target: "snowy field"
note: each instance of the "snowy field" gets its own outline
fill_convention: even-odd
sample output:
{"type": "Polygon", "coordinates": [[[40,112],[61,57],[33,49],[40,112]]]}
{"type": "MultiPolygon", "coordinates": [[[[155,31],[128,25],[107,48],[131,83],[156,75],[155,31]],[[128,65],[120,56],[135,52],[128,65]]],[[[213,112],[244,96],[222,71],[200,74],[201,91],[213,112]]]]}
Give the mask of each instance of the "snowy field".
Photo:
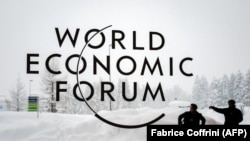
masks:
{"type": "MultiPolygon", "coordinates": [[[[0,140],[3,141],[118,141],[146,141],[146,127],[135,129],[123,129],[114,127],[106,124],[102,122],[97,119],[92,115],[79,115],[61,114],[45,113],[41,113],[37,119],[37,113],[19,112],[0,112],[0,140]]],[[[114,111],[110,112],[106,111],[102,111],[100,114],[113,121],[120,123],[138,123],[149,120],[153,116],[157,116],[161,113],[165,113],[165,117],[155,124],[177,124],[178,115],[189,109],[186,108],[167,107],[160,109],[142,108],[138,109],[131,109],[114,111]]],[[[223,124],[224,119],[223,116],[211,110],[206,109],[202,110],[197,110],[202,113],[206,119],[206,124],[223,124]]],[[[250,124],[250,112],[249,108],[245,108],[244,121],[240,124],[250,124]]]]}

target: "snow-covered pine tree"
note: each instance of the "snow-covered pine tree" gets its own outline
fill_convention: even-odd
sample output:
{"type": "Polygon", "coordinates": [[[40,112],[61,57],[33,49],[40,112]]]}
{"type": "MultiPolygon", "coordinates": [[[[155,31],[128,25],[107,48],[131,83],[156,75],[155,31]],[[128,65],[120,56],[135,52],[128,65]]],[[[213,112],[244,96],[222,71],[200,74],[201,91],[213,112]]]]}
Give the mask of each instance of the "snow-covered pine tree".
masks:
{"type": "MultiPolygon", "coordinates": [[[[65,78],[60,75],[62,74],[55,74],[50,72],[46,69],[45,68],[44,73],[41,77],[41,90],[45,95],[41,96],[48,99],[47,101],[49,102],[49,107],[48,111],[51,112],[56,112],[56,83],[57,81],[61,81],[65,78]]],[[[60,70],[59,63],[58,59],[54,58],[50,60],[50,65],[49,63],[50,68],[54,71],[58,71],[60,70]]],[[[60,95],[60,99],[62,98],[60,95]]]]}
{"type": "Polygon", "coordinates": [[[229,99],[233,99],[234,97],[234,88],[235,78],[236,78],[235,74],[232,73],[230,76],[229,82],[228,87],[229,85],[228,89],[228,93],[229,93],[228,97],[229,99]]]}
{"type": "Polygon", "coordinates": [[[10,110],[15,111],[23,111],[27,109],[27,105],[28,99],[26,94],[25,87],[19,74],[17,79],[15,88],[13,88],[10,92],[11,103],[10,104],[10,110]]]}
{"type": "Polygon", "coordinates": [[[229,79],[227,75],[224,75],[221,80],[221,86],[222,90],[221,99],[222,99],[221,104],[223,105],[227,105],[227,99],[229,99],[229,79]]]}
{"type": "MultiPolygon", "coordinates": [[[[81,101],[75,98],[73,98],[72,101],[74,105],[73,106],[73,113],[78,114],[91,114],[92,112],[90,110],[87,106],[85,102],[85,101],[81,101]]],[[[88,99],[90,93],[90,89],[89,88],[82,85],[79,87],[81,87],[81,91],[85,99],[86,100],[87,100],[87,97],[88,99]]],[[[74,90],[76,93],[77,97],[80,97],[78,98],[83,99],[81,94],[79,88],[78,89],[75,85],[74,90]]],[[[90,105],[91,106],[92,106],[90,102],[88,100],[88,102],[90,105]]],[[[92,107],[93,109],[96,107],[92,107]]],[[[91,100],[93,98],[92,96],[91,100]]]]}
{"type": "Polygon", "coordinates": [[[202,97],[200,101],[201,103],[200,102],[200,107],[203,108],[208,106],[208,100],[207,102],[209,88],[209,84],[207,80],[203,75],[200,79],[201,87],[201,91],[202,89],[201,93],[202,97]]]}
{"type": "Polygon", "coordinates": [[[71,84],[67,84],[67,92],[65,93],[64,100],[65,100],[64,103],[65,103],[64,107],[65,113],[73,114],[74,112],[73,113],[74,109],[74,99],[71,86],[69,85],[71,84]]]}
{"type": "Polygon", "coordinates": [[[207,80],[203,75],[201,78],[198,76],[196,76],[194,83],[192,94],[192,99],[191,101],[195,102],[195,103],[200,106],[199,107],[203,108],[208,106],[208,97],[209,85],[207,80]]]}
{"type": "Polygon", "coordinates": [[[230,99],[233,99],[237,102],[242,102],[243,98],[242,100],[243,96],[243,79],[244,81],[243,76],[243,75],[239,70],[238,73],[236,75],[233,87],[233,97],[230,99]]]}
{"type": "Polygon", "coordinates": [[[243,93],[244,95],[242,99],[243,103],[247,106],[250,106],[250,70],[248,70],[245,76],[244,82],[243,85],[243,93]]]}
{"type": "Polygon", "coordinates": [[[217,81],[218,84],[217,85],[218,96],[217,105],[226,105],[224,104],[225,102],[225,101],[223,93],[223,89],[222,78],[217,79],[218,83],[217,81]]]}
{"type": "Polygon", "coordinates": [[[208,104],[211,105],[219,105],[221,100],[220,97],[221,94],[219,90],[220,85],[218,84],[220,83],[218,79],[214,78],[212,82],[211,83],[210,88],[209,86],[208,100],[208,104]]]}
{"type": "Polygon", "coordinates": [[[60,93],[60,101],[56,102],[56,107],[58,110],[58,112],[63,113],[73,113],[74,99],[73,92],[72,94],[72,89],[70,85],[71,84],[66,83],[68,84],[64,84],[60,85],[60,88],[63,89],[67,89],[67,91],[65,92],[60,93]]]}
{"type": "Polygon", "coordinates": [[[200,100],[201,100],[203,92],[202,94],[203,89],[202,91],[201,86],[201,85],[199,76],[196,76],[195,79],[192,91],[192,101],[196,101],[196,104],[200,105],[201,104],[200,100]]]}
{"type": "MultiPolygon", "coordinates": [[[[99,82],[93,84],[94,90],[94,94],[93,96],[88,102],[93,109],[97,112],[101,111],[102,110],[110,110],[110,107],[109,106],[111,106],[111,111],[112,109],[112,104],[110,105],[110,100],[109,96],[105,95],[104,96],[104,101],[101,100],[101,84],[102,80],[100,78],[99,82]]],[[[90,93],[89,90],[88,93],[90,93]]],[[[112,94],[114,93],[110,94],[113,96],[112,94]]]]}

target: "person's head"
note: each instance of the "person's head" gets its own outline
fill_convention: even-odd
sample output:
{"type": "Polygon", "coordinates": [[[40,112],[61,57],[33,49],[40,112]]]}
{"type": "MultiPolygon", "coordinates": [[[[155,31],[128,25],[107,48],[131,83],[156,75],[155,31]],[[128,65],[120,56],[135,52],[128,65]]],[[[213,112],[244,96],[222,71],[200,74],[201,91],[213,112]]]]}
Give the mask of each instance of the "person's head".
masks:
{"type": "Polygon", "coordinates": [[[231,107],[235,107],[235,101],[231,99],[231,100],[228,101],[228,106],[231,107]]]}
{"type": "Polygon", "coordinates": [[[198,108],[197,105],[192,103],[190,106],[190,112],[195,112],[197,109],[198,108]]]}

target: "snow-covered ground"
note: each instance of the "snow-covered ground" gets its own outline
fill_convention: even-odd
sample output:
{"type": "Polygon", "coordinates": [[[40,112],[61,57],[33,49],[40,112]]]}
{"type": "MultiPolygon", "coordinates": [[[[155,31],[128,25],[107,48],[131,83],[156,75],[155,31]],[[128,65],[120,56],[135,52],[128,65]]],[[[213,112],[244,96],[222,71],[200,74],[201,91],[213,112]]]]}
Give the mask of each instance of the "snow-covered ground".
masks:
{"type": "MultiPolygon", "coordinates": [[[[41,113],[38,118],[36,112],[0,112],[0,140],[3,141],[70,141],[118,141],[146,141],[146,127],[134,129],[124,129],[111,126],[104,123],[98,120],[95,116],[91,115],[75,115],[65,114],[45,113],[41,113]]],[[[130,109],[114,111],[111,112],[107,111],[103,111],[99,113],[101,115],[110,120],[115,121],[118,123],[143,123],[144,121],[148,121],[152,117],[156,117],[161,113],[165,113],[165,117],[156,123],[154,124],[177,124],[178,115],[189,109],[186,108],[167,107],[160,109],[142,108],[138,109],[130,109]]],[[[202,110],[197,109],[206,117],[206,124],[222,124],[224,120],[223,116],[211,110],[206,109],[202,110]]],[[[244,121],[240,124],[250,124],[250,108],[246,108],[244,116],[244,121]]]]}

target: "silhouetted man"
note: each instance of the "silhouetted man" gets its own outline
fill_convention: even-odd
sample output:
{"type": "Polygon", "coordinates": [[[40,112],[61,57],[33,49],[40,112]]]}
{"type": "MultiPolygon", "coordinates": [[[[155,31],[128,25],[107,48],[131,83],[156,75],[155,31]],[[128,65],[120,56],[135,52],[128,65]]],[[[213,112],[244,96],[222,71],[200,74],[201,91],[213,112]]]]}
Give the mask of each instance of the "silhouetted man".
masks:
{"type": "Polygon", "coordinates": [[[239,125],[239,123],[243,120],[243,116],[241,111],[240,110],[236,108],[235,103],[235,101],[233,100],[229,100],[228,103],[229,107],[227,108],[219,108],[212,106],[209,107],[209,109],[213,109],[215,111],[219,113],[224,114],[225,120],[224,125],[228,125],[232,126],[239,125]]]}
{"type": "Polygon", "coordinates": [[[197,108],[198,108],[196,104],[191,104],[190,107],[190,111],[184,112],[183,114],[179,115],[178,120],[178,124],[181,125],[196,126],[200,125],[205,125],[206,120],[205,119],[202,115],[201,113],[197,112],[197,108]],[[201,124],[200,123],[201,120],[201,124]]]}

